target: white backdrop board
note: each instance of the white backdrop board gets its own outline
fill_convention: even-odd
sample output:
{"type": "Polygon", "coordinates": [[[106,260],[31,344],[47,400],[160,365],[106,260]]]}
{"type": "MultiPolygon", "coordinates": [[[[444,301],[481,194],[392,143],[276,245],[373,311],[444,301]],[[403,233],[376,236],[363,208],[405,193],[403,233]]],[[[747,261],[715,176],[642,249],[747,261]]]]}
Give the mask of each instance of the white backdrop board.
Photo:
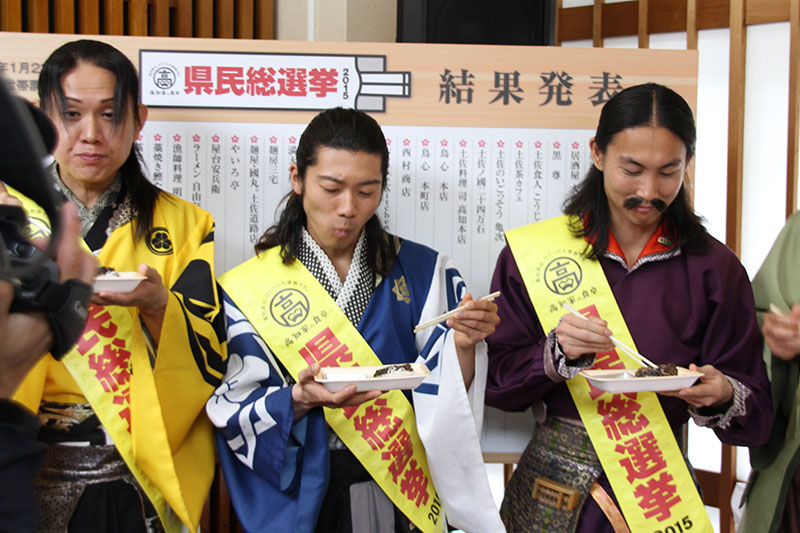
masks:
{"type": "MultiPolygon", "coordinates": [[[[559,214],[564,195],[584,176],[590,163],[588,144],[603,103],[622,88],[649,81],[664,83],[681,93],[694,109],[697,89],[697,51],[371,43],[338,43],[100,36],[130,57],[141,73],[143,102],[150,107],[149,119],[138,141],[150,179],[162,188],[208,209],[217,221],[216,270],[221,273],[252,256],[254,242],[274,220],[276,208],[289,187],[288,168],[305,124],[320,110],[337,104],[369,111],[383,126],[390,152],[390,173],[379,212],[387,230],[452,255],[476,297],[486,293],[496,257],[504,245],[504,230],[559,214]]],[[[77,36],[3,33],[0,69],[16,92],[36,100],[36,77],[43,61],[55,47],[77,36]]],[[[491,409],[482,435],[485,452],[518,454],[528,439],[532,425],[528,413],[510,417],[491,409]]]]}
{"type": "MultiPolygon", "coordinates": [[[[511,129],[383,126],[390,152],[390,173],[378,213],[387,230],[444,251],[452,256],[476,295],[486,294],[495,259],[504,244],[503,230],[558,214],[565,192],[583,177],[590,162],[588,147],[590,130],[511,129]]],[[[216,266],[223,272],[252,256],[253,246],[268,225],[272,223],[281,199],[290,189],[287,169],[293,159],[303,124],[204,123],[149,121],[138,141],[152,180],[160,187],[210,210],[218,225],[216,266]]]]}

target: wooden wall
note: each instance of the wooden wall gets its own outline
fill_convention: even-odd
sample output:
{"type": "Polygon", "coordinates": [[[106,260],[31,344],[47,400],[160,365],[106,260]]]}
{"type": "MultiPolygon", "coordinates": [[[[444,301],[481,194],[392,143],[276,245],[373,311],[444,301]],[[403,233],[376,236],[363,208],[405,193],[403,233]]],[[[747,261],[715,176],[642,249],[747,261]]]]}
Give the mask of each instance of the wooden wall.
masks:
{"type": "Polygon", "coordinates": [[[254,39],[272,39],[274,34],[274,0],[0,0],[0,31],[109,35],[162,36],[254,39]]]}

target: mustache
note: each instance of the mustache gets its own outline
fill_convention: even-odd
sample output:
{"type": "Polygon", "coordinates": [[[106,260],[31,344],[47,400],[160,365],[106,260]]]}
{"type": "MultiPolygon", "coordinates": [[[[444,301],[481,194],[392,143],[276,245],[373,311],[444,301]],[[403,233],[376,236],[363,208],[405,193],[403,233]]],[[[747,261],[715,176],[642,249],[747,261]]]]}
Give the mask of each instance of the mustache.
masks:
{"type": "MultiPolygon", "coordinates": [[[[626,198],[623,204],[623,207],[628,210],[636,208],[643,204],[648,203],[643,197],[632,197],[626,198]]],[[[663,200],[658,198],[655,198],[651,200],[650,199],[649,204],[656,208],[660,213],[664,213],[668,207],[667,203],[663,200]]]]}

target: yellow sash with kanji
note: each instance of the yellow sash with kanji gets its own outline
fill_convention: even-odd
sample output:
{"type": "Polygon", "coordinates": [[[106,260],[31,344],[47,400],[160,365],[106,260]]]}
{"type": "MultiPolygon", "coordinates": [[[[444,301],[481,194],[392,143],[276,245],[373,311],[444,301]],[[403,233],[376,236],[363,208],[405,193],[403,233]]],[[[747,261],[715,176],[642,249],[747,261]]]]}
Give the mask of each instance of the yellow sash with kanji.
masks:
{"type": "MultiPolygon", "coordinates": [[[[38,411],[48,370],[63,363],[111,437],[118,451],[156,509],[167,532],[182,531],[181,521],[192,530],[197,530],[203,505],[208,496],[209,476],[213,474],[214,449],[210,424],[206,419],[177,421],[195,429],[188,431],[178,450],[172,450],[149,355],[153,350],[141,327],[133,327],[140,320],[138,308],[90,304],[86,328],[75,345],[59,363],[47,356],[33,369],[15,395],[16,399],[34,411],[38,411]]],[[[134,251],[131,238],[132,229],[129,223],[111,234],[98,255],[101,264],[112,265],[118,271],[136,271],[141,260],[134,251]]],[[[28,233],[35,238],[49,235],[49,219],[40,207],[19,193],[11,192],[22,200],[29,217],[28,233]]],[[[163,273],[173,256],[148,257],[148,264],[163,273]]],[[[153,221],[170,227],[157,203],[153,221]]],[[[194,394],[209,395],[196,387],[182,391],[187,399],[194,394]]],[[[161,349],[169,349],[171,341],[168,334],[161,338],[161,349]]],[[[168,331],[170,326],[165,316],[162,331],[168,331]]],[[[179,386],[180,372],[175,373],[175,386],[179,386]]]]}
{"type": "MultiPolygon", "coordinates": [[[[668,422],[655,393],[610,394],[591,387],[582,375],[567,381],[567,385],[631,531],[653,533],[669,531],[714,531],[668,422]]],[[[565,312],[560,303],[566,302],[576,307],[585,315],[601,316],[618,339],[630,346],[635,346],[599,262],[585,257],[586,240],[573,236],[570,230],[568,216],[561,216],[508,231],[506,237],[545,333],[554,328],[565,312]]],[[[636,368],[641,365],[612,351],[597,355],[593,368],[636,368]]]]}
{"type": "MultiPolygon", "coordinates": [[[[315,363],[325,367],[375,366],[382,364],[369,345],[314,276],[297,259],[290,265],[283,264],[279,247],[274,247],[222,275],[218,281],[296,381],[300,371],[315,363]]],[[[373,400],[354,407],[324,410],[326,420],[396,506],[421,530],[427,532],[442,531],[441,507],[429,470],[426,454],[417,432],[415,415],[410,403],[400,390],[392,390],[373,400]]]]}

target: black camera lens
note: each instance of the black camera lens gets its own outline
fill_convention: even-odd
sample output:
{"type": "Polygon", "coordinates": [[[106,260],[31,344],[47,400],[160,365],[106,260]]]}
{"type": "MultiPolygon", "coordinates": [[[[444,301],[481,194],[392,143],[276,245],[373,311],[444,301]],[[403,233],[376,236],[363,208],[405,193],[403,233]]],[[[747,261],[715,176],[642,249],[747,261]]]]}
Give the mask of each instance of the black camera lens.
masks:
{"type": "Polygon", "coordinates": [[[30,258],[33,254],[35,247],[28,243],[24,242],[18,242],[12,244],[9,251],[14,256],[25,259],[30,258]]]}

